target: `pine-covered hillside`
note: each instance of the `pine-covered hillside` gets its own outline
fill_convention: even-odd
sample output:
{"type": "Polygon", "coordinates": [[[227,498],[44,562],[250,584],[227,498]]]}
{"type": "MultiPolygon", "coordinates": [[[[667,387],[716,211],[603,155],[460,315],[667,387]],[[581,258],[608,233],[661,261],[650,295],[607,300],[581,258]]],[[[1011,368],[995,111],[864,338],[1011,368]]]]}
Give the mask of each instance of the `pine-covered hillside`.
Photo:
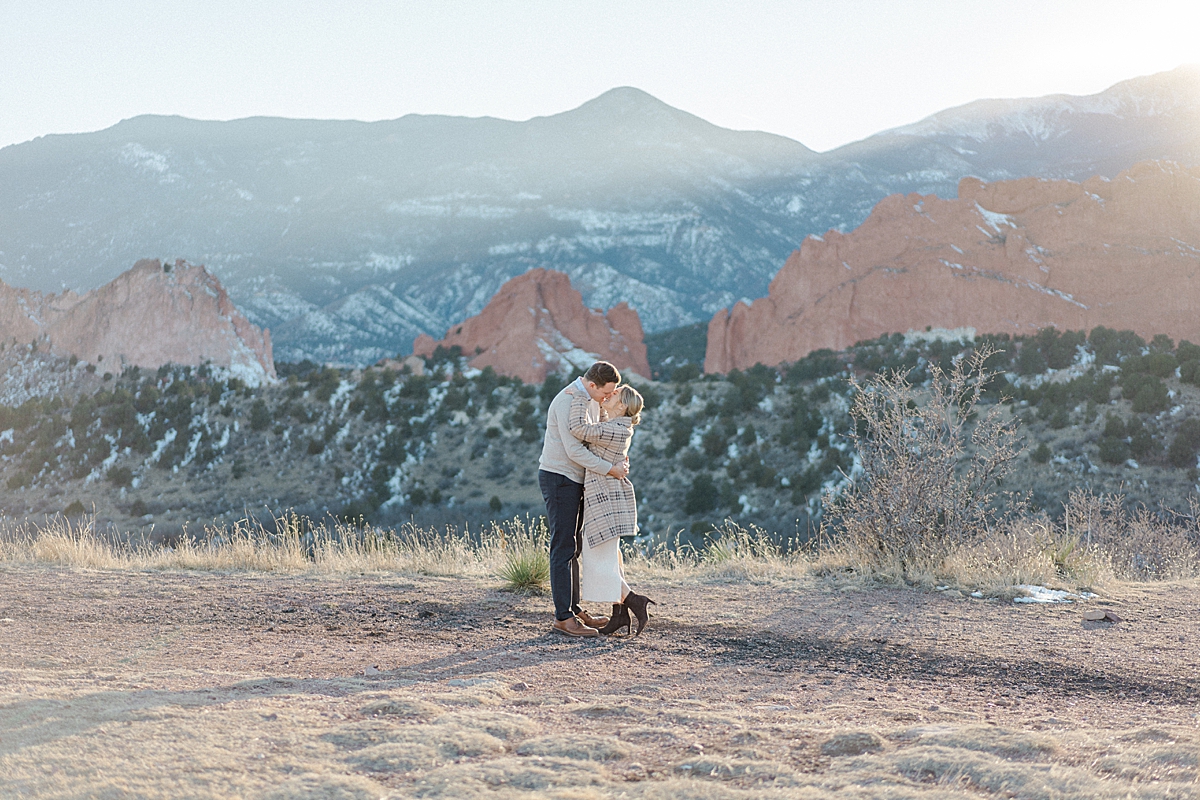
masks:
{"type": "MultiPolygon", "coordinates": [[[[308,364],[279,364],[280,384],[254,389],[212,367],[172,367],[107,376],[11,342],[1,355],[7,364],[0,411],[0,501],[9,518],[94,512],[101,522],[169,538],[212,521],[284,512],[363,516],[377,522],[467,523],[542,511],[536,476],[546,405],[565,381],[555,376],[539,386],[468,368],[456,353],[441,351],[418,368],[342,370],[308,364]]],[[[1009,489],[1028,491],[1035,506],[1055,515],[1072,487],[1124,493],[1130,502],[1185,508],[1197,490],[1197,453],[1200,449],[1200,346],[1099,328],[1089,333],[1045,330],[1029,338],[982,337],[973,344],[940,339],[938,332],[886,336],[839,353],[817,352],[792,365],[703,377],[694,362],[672,369],[665,349],[656,361],[664,379],[638,384],[648,403],[630,455],[645,534],[663,539],[701,535],[725,517],[761,526],[786,538],[807,536],[820,516],[820,494],[854,477],[854,455],[847,441],[850,382],[881,370],[905,370],[916,385],[928,380],[931,364],[946,368],[970,347],[989,343],[1002,351],[990,363],[999,371],[984,400],[1003,403],[1019,418],[1028,449],[1009,489]]]]}

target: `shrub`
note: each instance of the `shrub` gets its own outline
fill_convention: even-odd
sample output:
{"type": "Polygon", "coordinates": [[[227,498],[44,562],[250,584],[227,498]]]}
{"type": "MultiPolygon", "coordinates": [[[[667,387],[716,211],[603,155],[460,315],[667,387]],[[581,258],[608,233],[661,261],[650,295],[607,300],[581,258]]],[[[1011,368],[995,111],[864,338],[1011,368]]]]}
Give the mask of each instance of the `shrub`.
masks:
{"type": "Polygon", "coordinates": [[[1168,390],[1165,384],[1159,380],[1151,379],[1140,386],[1133,397],[1132,410],[1137,413],[1155,413],[1166,409],[1169,402],[1168,390]]]}
{"type": "Polygon", "coordinates": [[[1200,451],[1200,419],[1190,418],[1181,423],[1175,438],[1168,449],[1167,457],[1170,464],[1177,468],[1196,467],[1196,454],[1200,451]]]}
{"type": "Polygon", "coordinates": [[[681,464],[687,469],[691,471],[697,471],[703,469],[708,465],[709,461],[702,453],[694,449],[690,448],[685,450],[681,458],[681,464]]]}
{"type": "Polygon", "coordinates": [[[1106,416],[1106,423],[1102,435],[1106,438],[1124,439],[1127,435],[1126,426],[1120,418],[1114,415],[1110,414],[1106,416]]]}
{"type": "Polygon", "coordinates": [[[1051,456],[1051,451],[1047,443],[1041,442],[1031,455],[1032,461],[1039,464],[1047,464],[1051,456]]]}
{"type": "Polygon", "coordinates": [[[493,495],[489,501],[489,508],[491,512],[498,513],[502,511],[503,503],[497,495],[493,495]]]}
{"type": "Polygon", "coordinates": [[[1088,337],[1088,341],[1096,355],[1096,360],[1101,364],[1118,365],[1124,357],[1140,354],[1145,345],[1145,341],[1132,331],[1127,330],[1117,331],[1101,326],[1092,330],[1088,337]]]}
{"type": "Polygon", "coordinates": [[[1145,357],[1142,361],[1142,370],[1148,374],[1163,378],[1172,377],[1178,365],[1176,358],[1171,353],[1155,352],[1145,357]]]}
{"type": "Polygon", "coordinates": [[[684,512],[689,515],[711,512],[716,509],[719,498],[719,492],[711,476],[707,473],[700,473],[694,479],[685,497],[684,506],[684,512]]]}
{"type": "Polygon", "coordinates": [[[842,370],[842,363],[831,349],[821,349],[812,352],[799,361],[795,362],[787,371],[786,378],[789,383],[797,383],[808,380],[813,380],[834,375],[842,370]]]}
{"type": "Polygon", "coordinates": [[[76,499],[69,504],[64,509],[62,513],[65,516],[70,517],[81,516],[86,513],[86,509],[80,500],[76,499]]]}
{"type": "Polygon", "coordinates": [[[1019,375],[1033,375],[1045,372],[1048,366],[1045,358],[1032,340],[1027,340],[1023,344],[1018,354],[1016,366],[1019,375]]]}
{"type": "Polygon", "coordinates": [[[691,438],[693,427],[693,418],[680,416],[672,420],[668,441],[664,451],[668,457],[672,457],[681,449],[687,446],[691,438]]]}
{"type": "Polygon", "coordinates": [[[1129,457],[1129,445],[1122,439],[1114,438],[1106,436],[1100,440],[1099,449],[1099,458],[1106,463],[1113,464],[1120,464],[1125,462],[1129,457]]]}
{"type": "Polygon", "coordinates": [[[114,486],[127,488],[132,486],[133,474],[131,468],[123,466],[109,468],[106,477],[114,486]]]}
{"type": "Polygon", "coordinates": [[[250,409],[249,420],[250,426],[252,431],[261,431],[267,429],[271,423],[271,415],[264,400],[260,398],[253,402],[250,409]]]}
{"type": "Polygon", "coordinates": [[[307,445],[307,454],[313,456],[321,454],[325,448],[325,441],[322,439],[310,439],[307,445]]]}
{"type": "Polygon", "coordinates": [[[858,451],[862,472],[841,496],[827,498],[828,517],[822,527],[854,555],[854,563],[908,577],[916,571],[939,566],[955,548],[974,542],[1008,521],[1021,508],[1018,502],[1001,503],[997,488],[1019,454],[1015,421],[1006,418],[1001,406],[990,406],[985,414],[977,414],[976,405],[993,373],[984,366],[993,352],[987,344],[956,362],[948,374],[931,364],[928,397],[920,397],[904,373],[889,372],[874,376],[864,384],[851,380],[855,393],[849,413],[856,424],[848,435],[858,451]]]}
{"type": "Polygon", "coordinates": [[[1127,432],[1130,443],[1130,451],[1133,458],[1141,459],[1151,454],[1155,449],[1155,443],[1151,432],[1142,424],[1141,420],[1135,417],[1130,420],[1126,427],[1127,432]]]}
{"type": "Polygon", "coordinates": [[[674,383],[688,383],[701,377],[702,372],[699,364],[689,363],[676,368],[671,374],[670,380],[674,383]]]}
{"type": "Polygon", "coordinates": [[[714,425],[711,429],[704,434],[701,440],[701,444],[704,454],[712,458],[719,458],[726,453],[728,446],[727,440],[724,432],[719,425],[714,425]]]}

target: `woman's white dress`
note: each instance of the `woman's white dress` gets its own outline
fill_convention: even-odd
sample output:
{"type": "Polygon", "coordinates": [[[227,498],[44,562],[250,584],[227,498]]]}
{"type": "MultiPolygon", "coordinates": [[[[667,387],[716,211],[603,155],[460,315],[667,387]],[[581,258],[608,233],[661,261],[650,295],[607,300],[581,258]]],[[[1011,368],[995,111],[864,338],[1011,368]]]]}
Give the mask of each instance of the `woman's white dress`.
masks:
{"type": "Polygon", "coordinates": [[[624,578],[623,563],[620,550],[620,537],[614,537],[593,547],[588,545],[585,529],[580,557],[580,585],[582,600],[586,602],[620,603],[630,589],[624,578]]]}

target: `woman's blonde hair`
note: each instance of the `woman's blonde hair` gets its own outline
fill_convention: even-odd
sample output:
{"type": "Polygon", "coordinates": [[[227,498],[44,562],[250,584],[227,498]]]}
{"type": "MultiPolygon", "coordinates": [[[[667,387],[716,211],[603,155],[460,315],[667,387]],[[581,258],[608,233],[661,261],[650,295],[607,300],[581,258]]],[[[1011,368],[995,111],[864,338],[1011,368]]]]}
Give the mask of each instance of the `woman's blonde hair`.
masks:
{"type": "Polygon", "coordinates": [[[644,407],[644,400],[641,394],[631,386],[627,384],[619,387],[617,391],[620,402],[626,406],[626,410],[625,415],[632,418],[632,424],[636,425],[640,423],[640,414],[644,407]]]}

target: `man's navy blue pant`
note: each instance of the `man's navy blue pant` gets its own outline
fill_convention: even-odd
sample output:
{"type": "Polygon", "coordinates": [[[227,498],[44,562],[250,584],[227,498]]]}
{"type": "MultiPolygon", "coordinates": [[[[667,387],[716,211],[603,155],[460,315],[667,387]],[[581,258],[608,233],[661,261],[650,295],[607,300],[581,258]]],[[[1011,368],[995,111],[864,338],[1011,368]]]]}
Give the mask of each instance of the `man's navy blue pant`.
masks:
{"type": "Polygon", "coordinates": [[[539,470],[538,476],[539,484],[546,505],[548,526],[550,531],[550,580],[556,620],[566,620],[580,611],[579,557],[582,541],[580,534],[582,523],[583,499],[583,485],[557,473],[539,470]]]}

